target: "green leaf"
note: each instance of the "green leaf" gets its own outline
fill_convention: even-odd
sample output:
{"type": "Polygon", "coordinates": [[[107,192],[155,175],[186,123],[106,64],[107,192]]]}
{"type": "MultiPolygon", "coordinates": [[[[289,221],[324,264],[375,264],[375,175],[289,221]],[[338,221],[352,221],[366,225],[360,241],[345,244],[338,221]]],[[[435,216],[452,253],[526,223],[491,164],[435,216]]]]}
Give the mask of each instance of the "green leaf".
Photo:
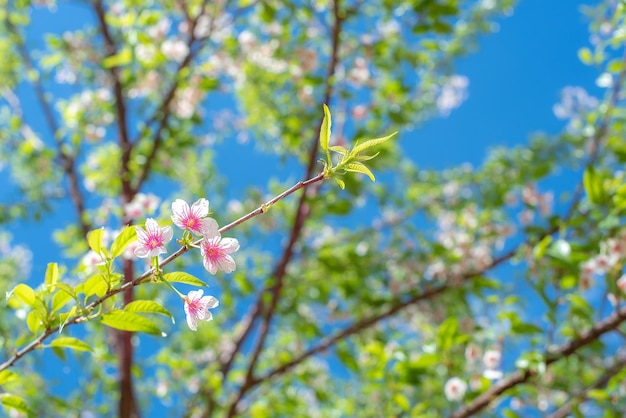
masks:
{"type": "Polygon", "coordinates": [[[158,326],[148,319],[132,312],[119,311],[118,310],[107,313],[102,316],[102,323],[112,328],[125,331],[140,332],[144,332],[149,334],[166,336],[158,327],[158,326]]]}
{"type": "Polygon", "coordinates": [[[131,302],[124,307],[124,311],[129,312],[134,312],[155,313],[164,315],[170,318],[174,324],[174,319],[170,312],[165,308],[156,302],[148,300],[136,300],[131,302]]]}
{"type": "Polygon", "coordinates": [[[329,150],[343,155],[347,155],[348,154],[348,150],[345,147],[336,145],[338,146],[333,146],[329,147],[329,150]]]}
{"type": "Polygon", "coordinates": [[[376,154],[370,156],[366,155],[362,155],[354,156],[354,160],[359,161],[366,161],[370,160],[374,158],[380,154],[378,151],[376,154]]]}
{"type": "Polygon", "coordinates": [[[347,171],[360,173],[365,174],[374,182],[375,182],[375,178],[372,172],[363,164],[359,162],[352,162],[354,163],[349,163],[341,166],[343,167],[340,168],[344,168],[347,171]]]}
{"type": "Polygon", "coordinates": [[[351,156],[355,156],[359,153],[373,147],[385,142],[397,134],[397,132],[393,132],[393,133],[387,136],[368,140],[360,144],[355,145],[350,154],[351,156]]]}
{"type": "Polygon", "coordinates": [[[443,322],[439,327],[437,333],[437,346],[439,350],[444,351],[448,350],[453,344],[458,331],[458,320],[454,317],[450,317],[443,322]]]}
{"type": "Polygon", "coordinates": [[[88,279],[82,286],[82,291],[85,295],[85,298],[95,294],[99,297],[101,297],[108,291],[109,285],[104,275],[105,274],[96,274],[88,279]]]}
{"type": "Polygon", "coordinates": [[[400,393],[396,393],[393,398],[396,405],[397,405],[402,409],[406,411],[408,411],[410,407],[410,403],[406,396],[400,393]]]}
{"type": "Polygon", "coordinates": [[[58,337],[50,343],[50,347],[59,347],[68,348],[79,351],[93,351],[89,345],[82,341],[76,338],[70,337],[58,337]]]}
{"type": "Polygon", "coordinates": [[[591,51],[589,48],[585,47],[586,48],[581,48],[578,52],[578,56],[582,63],[586,65],[588,65],[592,64],[593,60],[593,56],[591,51]]]}
{"type": "Polygon", "coordinates": [[[533,254],[535,259],[541,259],[545,254],[549,246],[552,241],[552,237],[551,235],[547,235],[535,246],[533,250],[533,254]]]}
{"type": "Polygon", "coordinates": [[[56,288],[56,292],[53,297],[51,306],[52,312],[56,312],[60,309],[71,299],[78,300],[77,294],[71,286],[67,284],[63,283],[57,283],[56,288]]]}
{"type": "Polygon", "coordinates": [[[320,132],[320,145],[323,150],[328,151],[331,132],[331,128],[332,122],[331,115],[329,109],[325,103],[323,106],[324,116],[321,127],[320,132]]]}
{"type": "Polygon", "coordinates": [[[29,286],[25,284],[19,284],[6,296],[9,297],[13,294],[21,301],[26,305],[30,307],[34,306],[36,299],[36,295],[34,290],[29,286]]]}
{"type": "Polygon", "coordinates": [[[51,286],[51,290],[54,290],[54,285],[58,282],[59,278],[59,271],[57,263],[48,263],[47,268],[45,275],[45,284],[49,286],[49,289],[51,286]]]}
{"type": "Polygon", "coordinates": [[[12,381],[16,380],[20,376],[14,372],[10,370],[2,370],[4,371],[0,371],[0,385],[3,385],[12,381]]]}
{"type": "Polygon", "coordinates": [[[583,178],[583,182],[585,190],[590,201],[595,204],[601,204],[606,202],[607,195],[604,189],[602,178],[594,169],[591,165],[585,172],[583,178]]]}
{"type": "Polygon", "coordinates": [[[34,310],[31,310],[27,316],[26,321],[27,322],[27,326],[31,332],[31,333],[36,334],[41,326],[42,326],[42,319],[38,311],[34,310]]]}
{"type": "Polygon", "coordinates": [[[591,389],[587,392],[587,396],[591,399],[593,399],[599,401],[606,401],[610,399],[611,398],[611,394],[606,390],[602,389],[591,389]]]}
{"type": "Polygon", "coordinates": [[[36,297],[35,292],[32,287],[24,283],[20,283],[12,290],[7,294],[7,299],[14,294],[23,303],[27,306],[34,307],[35,305],[36,297]]]}
{"type": "Polygon", "coordinates": [[[13,409],[26,415],[30,417],[35,415],[33,410],[31,409],[23,398],[7,393],[2,393],[0,396],[0,402],[6,407],[13,409]]]}
{"type": "Polygon", "coordinates": [[[171,282],[182,283],[202,287],[209,287],[206,283],[194,276],[188,273],[184,272],[174,272],[170,273],[166,273],[163,277],[167,282],[171,282]]]}
{"type": "Polygon", "coordinates": [[[512,323],[511,327],[511,331],[515,334],[539,334],[544,333],[542,329],[533,324],[518,321],[512,323]]]}
{"type": "Polygon", "coordinates": [[[131,62],[132,58],[132,54],[131,49],[127,47],[122,50],[118,53],[114,55],[104,58],[102,62],[103,67],[108,69],[109,68],[117,67],[125,65],[131,62]]]}
{"type": "Polygon", "coordinates": [[[102,239],[104,231],[104,228],[100,228],[95,230],[91,231],[87,234],[87,239],[89,247],[97,254],[100,255],[102,247],[102,239]]]}
{"type": "Polygon", "coordinates": [[[126,226],[116,238],[111,246],[111,254],[113,258],[115,258],[121,255],[130,243],[134,242],[136,239],[136,230],[134,226],[126,226]]]}
{"type": "Polygon", "coordinates": [[[345,189],[345,182],[342,180],[338,178],[334,177],[333,178],[338,184],[342,190],[345,189]]]}

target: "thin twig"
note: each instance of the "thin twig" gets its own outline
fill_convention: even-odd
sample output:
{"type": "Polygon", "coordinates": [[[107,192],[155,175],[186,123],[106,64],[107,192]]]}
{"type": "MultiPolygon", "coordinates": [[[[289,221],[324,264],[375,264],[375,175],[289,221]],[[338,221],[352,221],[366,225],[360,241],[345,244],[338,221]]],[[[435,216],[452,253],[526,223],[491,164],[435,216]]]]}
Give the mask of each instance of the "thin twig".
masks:
{"type": "MultiPolygon", "coordinates": [[[[92,319],[90,315],[97,307],[115,295],[146,282],[155,272],[154,268],[151,268],[130,282],[125,283],[117,289],[113,289],[109,291],[101,297],[93,301],[83,308],[83,313],[70,318],[61,326],[56,326],[45,331],[30,343],[19,350],[16,350],[14,355],[0,365],[0,371],[4,370],[13,365],[26,354],[41,346],[41,343],[51,335],[60,330],[69,326],[92,319]]],[[[298,183],[285,192],[274,198],[237,220],[219,229],[219,233],[224,233],[240,224],[266,212],[275,203],[300,189],[317,182],[324,180],[323,174],[320,174],[306,181],[298,183]]],[[[186,247],[183,246],[160,263],[161,268],[166,266],[182,255],[190,250],[194,246],[186,247]]],[[[202,240],[198,240],[193,245],[198,245],[202,240]]]]}
{"type": "MultiPolygon", "coordinates": [[[[85,215],[85,205],[83,196],[79,184],[78,175],[75,168],[75,157],[66,150],[64,142],[59,133],[59,127],[56,120],[51,106],[46,96],[46,94],[39,76],[30,79],[38,101],[43,111],[46,123],[57,148],[57,154],[62,166],[63,171],[67,177],[69,184],[69,194],[77,214],[79,225],[84,236],[86,236],[91,227],[87,221],[85,215]]],[[[23,40],[18,30],[10,21],[9,13],[4,21],[8,29],[16,39],[17,48],[28,71],[33,72],[37,70],[27,50],[23,40]]]]}
{"type": "MultiPolygon", "coordinates": [[[[598,322],[589,330],[580,334],[580,336],[565,343],[554,350],[547,351],[544,356],[546,367],[573,354],[578,350],[595,341],[605,334],[615,329],[626,320],[626,306],[618,310],[609,317],[604,320],[598,322]]],[[[451,418],[465,418],[473,415],[481,411],[502,394],[508,390],[513,388],[525,382],[536,374],[531,370],[518,370],[507,378],[500,381],[491,387],[468,404],[460,408],[452,414],[451,418]]]]}
{"type": "MultiPolygon", "coordinates": [[[[194,45],[199,39],[194,36],[195,28],[200,17],[204,15],[208,0],[204,0],[201,10],[195,18],[190,21],[189,29],[190,35],[187,43],[188,53],[175,71],[175,75],[172,84],[165,94],[163,100],[154,113],[144,125],[149,126],[157,120],[160,121],[152,137],[152,146],[146,157],[146,161],[141,170],[138,179],[132,189],[134,193],[138,192],[148,178],[152,165],[161,146],[163,141],[163,133],[167,128],[171,114],[170,106],[175,97],[180,82],[179,78],[182,71],[191,64],[192,60],[201,50],[201,48],[194,48],[194,45]]],[[[208,37],[213,29],[212,23],[209,32],[209,33],[204,39],[208,37]]],[[[140,137],[139,135],[134,142],[139,141],[140,137]]]]}
{"type": "Polygon", "coordinates": [[[548,418],[566,418],[570,413],[574,405],[588,399],[591,390],[604,388],[612,378],[622,371],[626,366],[626,355],[619,355],[614,361],[612,366],[607,369],[598,379],[598,380],[571,399],[547,417],[548,418]]]}

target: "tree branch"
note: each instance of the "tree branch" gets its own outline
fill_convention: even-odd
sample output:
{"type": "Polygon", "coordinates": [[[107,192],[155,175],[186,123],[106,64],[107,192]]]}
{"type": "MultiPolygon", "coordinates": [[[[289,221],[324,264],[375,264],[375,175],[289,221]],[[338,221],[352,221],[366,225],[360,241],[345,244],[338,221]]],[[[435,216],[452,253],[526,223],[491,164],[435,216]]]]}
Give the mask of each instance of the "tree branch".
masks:
{"type": "MultiPolygon", "coordinates": [[[[37,100],[42,108],[44,114],[44,118],[57,148],[57,154],[64,172],[67,177],[69,183],[68,187],[70,197],[77,214],[79,225],[84,237],[91,228],[85,217],[85,208],[84,199],[79,184],[78,175],[75,168],[75,156],[68,153],[65,148],[63,139],[59,136],[59,128],[57,123],[51,106],[46,97],[45,91],[39,77],[31,78],[31,83],[34,89],[37,100]]],[[[37,70],[25,46],[22,38],[18,31],[7,16],[5,22],[9,31],[12,33],[16,40],[16,45],[28,72],[37,70]]]]}
{"type": "MultiPolygon", "coordinates": [[[[294,247],[300,236],[306,221],[310,214],[310,208],[306,202],[310,197],[305,189],[299,200],[295,219],[293,223],[288,243],[280,260],[269,279],[273,283],[260,292],[255,307],[247,325],[235,344],[235,348],[222,368],[222,374],[226,376],[232,364],[234,357],[240,351],[244,341],[251,331],[255,320],[264,310],[263,321],[260,327],[259,336],[254,346],[250,360],[246,368],[246,376],[244,381],[228,410],[227,416],[232,417],[236,412],[236,408],[247,391],[252,387],[254,382],[253,373],[270,330],[271,322],[280,298],[288,265],[292,259],[294,247]],[[265,307],[264,298],[265,293],[270,293],[271,297],[269,305],[265,307]]],[[[332,41],[330,62],[327,69],[326,84],[324,96],[324,103],[329,103],[333,93],[333,81],[338,58],[343,18],[340,14],[339,7],[339,0],[335,0],[333,4],[334,24],[332,31],[332,41]]],[[[309,148],[308,161],[305,178],[310,177],[313,172],[317,160],[318,138],[314,137],[309,148]]],[[[312,195],[317,194],[318,188],[312,188],[312,195]]],[[[317,132],[322,128],[320,123],[317,132]]]]}
{"type": "MultiPolygon", "coordinates": [[[[578,338],[571,340],[560,346],[555,350],[548,351],[544,354],[546,367],[560,360],[569,356],[578,350],[595,341],[605,334],[615,329],[626,320],[626,306],[618,310],[613,314],[607,318],[596,323],[591,329],[580,334],[578,338]]],[[[519,370],[507,378],[500,381],[465,406],[460,408],[452,414],[451,418],[465,418],[480,412],[499,396],[508,390],[513,388],[525,382],[536,374],[531,370],[519,370]]]]}
{"type": "MultiPolygon", "coordinates": [[[[131,185],[131,176],[129,164],[133,147],[129,136],[126,103],[119,67],[111,67],[108,71],[112,80],[115,100],[116,122],[118,129],[118,142],[121,150],[120,175],[122,190],[120,198],[122,207],[133,200],[134,192],[131,185]]],[[[119,385],[120,389],[119,410],[119,418],[139,417],[139,412],[134,392],[132,374],[133,357],[132,332],[124,331],[116,331],[119,366],[119,385]]],[[[93,5],[99,25],[100,30],[104,38],[107,57],[114,56],[118,51],[110,29],[106,21],[106,12],[103,5],[102,0],[96,0],[93,5]]],[[[131,260],[124,260],[124,283],[133,283],[133,266],[131,260]]],[[[133,301],[133,286],[129,286],[124,293],[124,305],[133,301]]],[[[122,219],[122,225],[130,225],[131,221],[124,215],[122,219]]]]}
{"type": "MultiPolygon", "coordinates": [[[[204,0],[200,11],[196,17],[190,20],[189,25],[190,36],[187,42],[188,54],[178,66],[176,70],[172,84],[165,94],[164,98],[152,116],[146,121],[145,125],[149,126],[157,120],[160,120],[152,138],[152,146],[146,158],[146,161],[142,168],[137,181],[133,188],[134,193],[139,191],[147,179],[149,175],[152,165],[162,144],[163,136],[163,131],[167,128],[171,114],[170,107],[180,83],[179,77],[183,69],[189,66],[195,56],[200,52],[201,48],[193,48],[195,43],[199,40],[194,34],[199,18],[204,15],[208,0],[204,0]]],[[[209,32],[204,39],[209,38],[213,28],[212,21],[209,32]]],[[[140,135],[135,140],[135,142],[139,141],[140,135]]]]}
{"type": "Polygon", "coordinates": [[[574,396],[574,399],[570,400],[547,417],[548,418],[565,418],[570,414],[571,410],[575,403],[583,401],[587,399],[590,391],[594,389],[600,389],[605,387],[611,379],[625,368],[626,368],[626,355],[619,355],[614,361],[613,365],[604,372],[597,381],[580,393],[574,396]]]}

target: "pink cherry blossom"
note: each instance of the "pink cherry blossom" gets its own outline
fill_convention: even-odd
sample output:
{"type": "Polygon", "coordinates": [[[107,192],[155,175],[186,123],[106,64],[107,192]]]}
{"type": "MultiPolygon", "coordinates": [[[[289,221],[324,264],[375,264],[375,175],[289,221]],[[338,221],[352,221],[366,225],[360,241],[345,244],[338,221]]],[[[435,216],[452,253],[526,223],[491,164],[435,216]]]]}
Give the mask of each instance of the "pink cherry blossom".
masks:
{"type": "Polygon", "coordinates": [[[230,273],[235,270],[236,266],[234,259],[229,254],[236,252],[239,248],[238,240],[233,238],[222,238],[218,235],[212,238],[207,236],[201,241],[201,251],[204,267],[212,274],[216,274],[217,270],[220,269],[226,273],[230,273]]]}
{"type": "Polygon", "coordinates": [[[198,235],[202,235],[211,238],[219,235],[217,222],[211,218],[207,218],[209,211],[209,203],[207,199],[202,198],[193,203],[191,208],[188,203],[180,199],[175,200],[172,204],[172,220],[176,226],[184,230],[189,230],[198,235]]]}
{"type": "Polygon", "coordinates": [[[147,218],[145,224],[145,230],[139,226],[135,226],[139,245],[134,251],[135,255],[140,258],[153,257],[166,252],[165,245],[173,238],[173,232],[172,228],[168,226],[160,228],[155,220],[151,218],[147,218]]]}
{"type": "Polygon", "coordinates": [[[184,304],[184,308],[188,325],[191,330],[196,331],[197,329],[197,321],[202,320],[211,321],[213,318],[209,309],[215,308],[219,305],[219,301],[214,296],[203,296],[203,290],[201,289],[196,291],[190,291],[187,296],[183,296],[184,304]]]}

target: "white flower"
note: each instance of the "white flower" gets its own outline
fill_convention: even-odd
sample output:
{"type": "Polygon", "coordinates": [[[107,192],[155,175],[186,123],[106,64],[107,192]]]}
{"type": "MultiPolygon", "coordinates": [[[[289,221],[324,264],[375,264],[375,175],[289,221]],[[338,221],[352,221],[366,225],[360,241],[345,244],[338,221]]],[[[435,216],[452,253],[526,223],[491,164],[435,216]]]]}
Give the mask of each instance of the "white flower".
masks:
{"type": "Polygon", "coordinates": [[[446,383],[444,387],[444,391],[447,401],[459,401],[463,399],[467,390],[467,383],[459,378],[457,377],[451,377],[446,383]]]}
{"type": "Polygon", "coordinates": [[[501,360],[501,352],[498,350],[487,350],[483,357],[483,361],[486,368],[490,370],[495,370],[499,367],[501,360]]]}

